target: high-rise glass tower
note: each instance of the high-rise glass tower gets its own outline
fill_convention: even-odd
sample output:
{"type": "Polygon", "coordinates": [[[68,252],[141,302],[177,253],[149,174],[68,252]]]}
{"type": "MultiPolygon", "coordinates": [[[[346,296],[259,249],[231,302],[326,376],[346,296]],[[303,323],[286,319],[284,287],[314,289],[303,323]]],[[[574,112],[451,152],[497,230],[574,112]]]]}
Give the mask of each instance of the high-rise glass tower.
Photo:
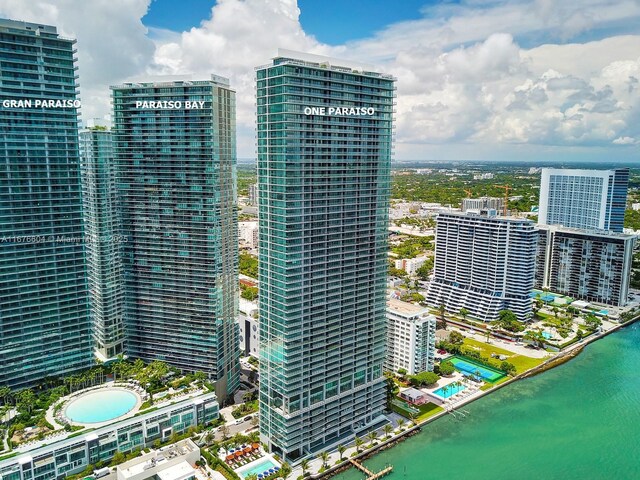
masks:
{"type": "Polygon", "coordinates": [[[390,160],[392,151],[394,78],[344,62],[311,55],[283,51],[269,65],[257,68],[258,183],[260,262],[260,425],[262,440],[283,457],[294,460],[360,431],[376,420],[386,405],[383,366],[385,358],[387,243],[390,160]]]}
{"type": "Polygon", "coordinates": [[[559,225],[572,228],[605,230],[622,233],[623,229],[629,176],[629,168],[623,168],[607,170],[560,169],[542,168],[541,181],[539,215],[539,223],[543,225],[559,225]]]}
{"type": "Polygon", "coordinates": [[[123,300],[123,277],[121,257],[121,229],[116,180],[116,174],[112,149],[111,132],[103,127],[97,126],[80,132],[80,150],[83,196],[83,209],[85,228],[90,312],[94,342],[94,352],[97,359],[106,361],[124,353],[123,300]]]}
{"type": "Polygon", "coordinates": [[[162,360],[184,371],[204,371],[216,384],[216,392],[222,401],[239,386],[239,348],[235,318],[237,309],[238,267],[235,119],[235,93],[223,77],[214,76],[208,81],[168,81],[126,84],[112,88],[114,156],[118,172],[118,189],[121,199],[123,232],[126,238],[123,244],[123,264],[125,275],[125,322],[127,355],[145,360],[162,360]]]}
{"type": "Polygon", "coordinates": [[[0,65],[0,93],[3,103],[0,113],[0,147],[2,154],[0,165],[0,384],[18,388],[32,385],[44,377],[59,376],[90,366],[92,362],[90,325],[88,311],[83,236],[81,190],[78,143],[77,77],[75,63],[75,40],[60,37],[55,27],[0,19],[0,49],[3,53],[0,65]]]}

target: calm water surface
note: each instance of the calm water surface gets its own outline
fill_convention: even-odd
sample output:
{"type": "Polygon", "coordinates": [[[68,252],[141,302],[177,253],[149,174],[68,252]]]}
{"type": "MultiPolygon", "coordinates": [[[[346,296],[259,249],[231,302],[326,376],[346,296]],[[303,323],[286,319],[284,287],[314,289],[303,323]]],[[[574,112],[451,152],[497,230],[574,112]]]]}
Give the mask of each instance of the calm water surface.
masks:
{"type": "MultiPolygon", "coordinates": [[[[576,358],[565,364],[535,377],[518,382],[464,407],[470,414],[461,421],[448,416],[425,426],[421,433],[366,461],[365,465],[374,471],[389,463],[394,466],[394,472],[385,478],[390,480],[413,479],[418,480],[461,479],[465,480],[562,479],[593,479],[626,480],[640,479],[640,324],[634,324],[590,345],[576,358]]],[[[340,480],[361,480],[365,475],[352,469],[334,478],[340,480]]]]}

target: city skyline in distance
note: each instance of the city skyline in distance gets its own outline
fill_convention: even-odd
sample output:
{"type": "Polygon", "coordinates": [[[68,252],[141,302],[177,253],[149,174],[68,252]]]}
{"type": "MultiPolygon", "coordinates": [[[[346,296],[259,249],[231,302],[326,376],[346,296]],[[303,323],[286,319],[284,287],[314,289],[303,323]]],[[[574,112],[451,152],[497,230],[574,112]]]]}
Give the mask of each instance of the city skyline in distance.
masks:
{"type": "Polygon", "coordinates": [[[126,5],[52,1],[24,3],[0,2],[0,13],[5,17],[58,25],[64,35],[78,38],[83,119],[107,116],[109,109],[108,86],[135,77],[162,74],[192,74],[200,76],[215,72],[230,78],[238,93],[238,153],[242,158],[255,154],[253,67],[275,56],[279,46],[370,63],[398,77],[397,148],[394,160],[520,160],[595,161],[606,158],[629,162],[637,158],[639,134],[637,80],[640,76],[640,37],[632,26],[640,14],[640,4],[616,1],[592,0],[575,5],[556,6],[549,2],[451,3],[415,2],[390,16],[384,27],[370,15],[384,8],[379,0],[371,12],[363,12],[362,6],[344,4],[320,13],[309,1],[257,0],[190,1],[183,7],[190,15],[177,15],[177,8],[164,1],[132,0],[126,5]],[[331,21],[335,16],[353,18],[353,31],[345,31],[344,23],[331,21]],[[103,42],[101,30],[115,32],[111,42],[103,42]]]}

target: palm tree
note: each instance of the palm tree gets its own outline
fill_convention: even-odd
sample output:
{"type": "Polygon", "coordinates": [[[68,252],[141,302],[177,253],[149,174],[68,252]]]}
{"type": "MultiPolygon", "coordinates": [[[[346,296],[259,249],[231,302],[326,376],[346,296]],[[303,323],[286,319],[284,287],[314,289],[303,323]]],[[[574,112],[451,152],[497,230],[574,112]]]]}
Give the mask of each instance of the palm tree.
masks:
{"type": "Polygon", "coordinates": [[[446,330],[447,325],[445,316],[446,308],[444,304],[440,304],[438,310],[443,329],[446,330]]]}
{"type": "Polygon", "coordinates": [[[373,442],[378,438],[378,434],[377,431],[373,430],[369,432],[368,431],[367,437],[370,441],[369,447],[370,449],[373,445],[373,442]]]}
{"type": "Polygon", "coordinates": [[[212,431],[214,430],[208,430],[204,437],[204,440],[207,446],[209,446],[215,439],[215,433],[212,431]]]}
{"type": "Polygon", "coordinates": [[[388,438],[390,437],[393,430],[393,427],[389,424],[385,424],[383,428],[384,433],[385,431],[386,438],[388,438]]]}
{"type": "Polygon", "coordinates": [[[401,432],[405,424],[406,423],[404,419],[401,418],[397,420],[396,424],[398,428],[399,428],[401,432]]]}
{"type": "Polygon", "coordinates": [[[480,379],[481,381],[482,377],[480,370],[476,370],[474,373],[474,374],[479,381],[480,379]]]}
{"type": "Polygon", "coordinates": [[[327,464],[329,457],[329,453],[325,451],[323,451],[319,454],[318,458],[321,459],[322,463],[322,465],[325,469],[328,468],[328,464],[327,464]]]}
{"type": "Polygon", "coordinates": [[[343,459],[343,455],[346,450],[346,446],[345,446],[341,444],[339,445],[338,445],[337,449],[339,453],[340,461],[344,460],[343,459]]]}
{"type": "Polygon", "coordinates": [[[357,452],[360,453],[360,448],[363,444],[364,442],[360,437],[356,437],[354,441],[354,443],[356,447],[357,452]]]}
{"type": "Polygon", "coordinates": [[[447,394],[449,390],[449,387],[446,385],[442,387],[442,391],[445,399],[447,398],[447,394]]]}
{"type": "Polygon", "coordinates": [[[0,389],[0,399],[2,399],[2,402],[4,406],[8,403],[7,399],[9,398],[11,394],[11,390],[9,387],[5,386],[1,386],[0,389]]]}
{"type": "Polygon", "coordinates": [[[227,440],[229,435],[229,427],[225,424],[224,424],[220,427],[220,431],[222,435],[223,439],[223,440],[227,440]]]}
{"type": "Polygon", "coordinates": [[[303,478],[307,474],[309,466],[309,460],[305,459],[303,459],[300,464],[303,474],[303,478]]]}

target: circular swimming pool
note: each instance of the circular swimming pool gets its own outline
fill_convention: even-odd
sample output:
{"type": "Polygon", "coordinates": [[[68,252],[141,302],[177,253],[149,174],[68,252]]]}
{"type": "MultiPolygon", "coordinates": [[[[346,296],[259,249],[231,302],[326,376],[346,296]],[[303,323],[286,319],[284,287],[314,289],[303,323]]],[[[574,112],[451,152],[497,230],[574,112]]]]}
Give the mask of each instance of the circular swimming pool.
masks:
{"type": "Polygon", "coordinates": [[[132,392],[121,389],[105,389],[87,393],[72,401],[67,407],[65,411],[65,415],[69,420],[79,423],[99,423],[108,421],[119,417],[129,412],[136,406],[138,399],[137,395],[132,392]]]}

